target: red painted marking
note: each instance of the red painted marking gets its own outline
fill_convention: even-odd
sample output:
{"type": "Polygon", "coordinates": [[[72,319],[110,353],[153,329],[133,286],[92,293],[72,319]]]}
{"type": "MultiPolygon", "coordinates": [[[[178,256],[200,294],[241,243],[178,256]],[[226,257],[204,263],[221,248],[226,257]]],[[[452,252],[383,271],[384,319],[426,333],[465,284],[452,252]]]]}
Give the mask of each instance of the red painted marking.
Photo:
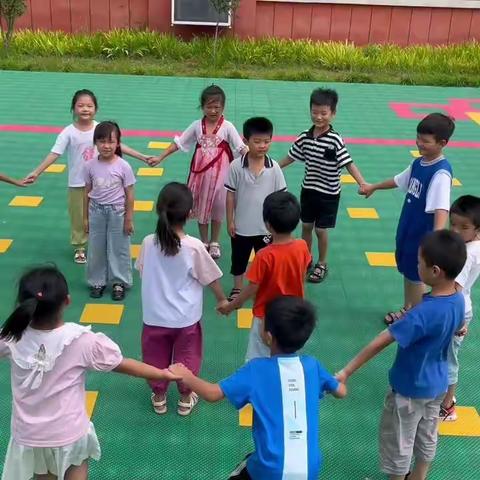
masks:
{"type": "MultiPolygon", "coordinates": [[[[415,140],[403,139],[369,138],[348,138],[344,138],[346,144],[355,145],[390,146],[416,146],[415,140]]],[[[61,132],[64,127],[48,126],[22,125],[0,125],[0,132],[30,133],[45,134],[57,134],[61,132]]],[[[128,137],[166,138],[172,138],[182,132],[171,131],[151,130],[127,130],[122,130],[123,136],[128,137]]],[[[480,149],[480,141],[452,141],[448,143],[448,147],[480,149]]],[[[296,140],[297,136],[285,135],[281,135],[272,137],[275,142],[286,143],[292,142],[296,140]]]]}
{"type": "Polygon", "coordinates": [[[442,111],[453,117],[457,121],[469,121],[472,119],[466,113],[476,111],[480,111],[480,99],[449,99],[448,104],[430,103],[410,103],[390,102],[390,108],[396,113],[398,117],[405,119],[421,119],[432,111],[442,111]]]}

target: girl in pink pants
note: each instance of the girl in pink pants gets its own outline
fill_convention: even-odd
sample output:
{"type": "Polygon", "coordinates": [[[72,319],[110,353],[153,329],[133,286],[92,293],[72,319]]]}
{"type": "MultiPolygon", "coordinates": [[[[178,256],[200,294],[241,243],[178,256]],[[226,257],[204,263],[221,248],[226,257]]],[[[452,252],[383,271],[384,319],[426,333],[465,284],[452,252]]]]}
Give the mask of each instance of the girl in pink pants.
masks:
{"type": "MultiPolygon", "coordinates": [[[[208,285],[213,291],[219,306],[227,302],[219,281],[222,273],[200,240],[186,235],[183,229],[193,207],[192,193],[186,185],[174,182],[166,185],[160,192],[156,207],[158,218],[156,232],[144,238],[136,264],[142,278],[142,299],[143,315],[142,350],[145,363],[166,368],[172,363],[181,362],[196,374],[199,372],[202,359],[202,331],[201,322],[203,303],[203,288],[208,285]]],[[[166,414],[168,381],[152,381],[148,383],[153,391],[151,397],[154,410],[157,414],[166,414]]],[[[177,413],[183,416],[189,415],[198,401],[197,395],[179,382],[178,387],[180,394],[177,413]]]]}

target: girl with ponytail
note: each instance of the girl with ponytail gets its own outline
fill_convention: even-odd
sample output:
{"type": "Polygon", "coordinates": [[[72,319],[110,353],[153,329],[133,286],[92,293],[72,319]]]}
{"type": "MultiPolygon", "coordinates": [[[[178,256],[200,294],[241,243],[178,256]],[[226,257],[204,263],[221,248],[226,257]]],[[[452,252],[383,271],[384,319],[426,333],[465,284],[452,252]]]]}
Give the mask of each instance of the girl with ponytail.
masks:
{"type": "Polygon", "coordinates": [[[41,266],[26,272],[19,282],[16,308],[0,329],[0,357],[7,357],[11,362],[12,414],[12,430],[3,469],[2,480],[29,480],[33,479],[86,480],[88,475],[88,459],[100,459],[100,448],[94,427],[87,415],[85,403],[85,373],[89,370],[106,372],[113,371],[156,381],[180,379],[167,370],[161,370],[134,360],[123,358],[119,347],[105,335],[92,332],[89,327],[63,322],[63,311],[71,303],[67,283],[61,272],[53,266],[41,266]]]}
{"type": "MultiPolygon", "coordinates": [[[[136,265],[142,279],[142,296],[143,318],[142,345],[143,361],[160,369],[168,368],[171,363],[181,362],[193,372],[199,373],[202,359],[202,332],[201,321],[203,306],[203,291],[205,286],[209,286],[215,295],[218,306],[228,303],[219,282],[222,273],[201,241],[186,234],[184,228],[193,206],[192,194],[187,185],[173,182],[166,185],[159,194],[156,209],[158,217],[155,233],[147,236],[143,241],[136,265]]],[[[156,414],[165,414],[167,410],[167,398],[168,380],[150,380],[149,384],[152,390],[151,399],[156,414]]],[[[177,384],[180,394],[177,413],[183,416],[189,415],[198,401],[198,396],[180,382],[177,384]]]]}

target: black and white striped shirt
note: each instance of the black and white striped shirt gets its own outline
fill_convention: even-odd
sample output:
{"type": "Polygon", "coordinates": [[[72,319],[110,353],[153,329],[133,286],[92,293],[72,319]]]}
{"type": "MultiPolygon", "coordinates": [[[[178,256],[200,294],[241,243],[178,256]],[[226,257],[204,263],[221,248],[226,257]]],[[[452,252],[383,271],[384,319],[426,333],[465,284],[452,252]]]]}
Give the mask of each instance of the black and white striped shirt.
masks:
{"type": "Polygon", "coordinates": [[[309,130],[302,132],[290,148],[288,155],[293,161],[300,161],[305,163],[305,175],[301,186],[306,189],[312,189],[325,194],[335,195],[340,193],[341,189],[341,171],[343,167],[353,162],[346,148],[342,137],[330,127],[328,131],[314,139],[314,127],[312,126],[309,130]]]}

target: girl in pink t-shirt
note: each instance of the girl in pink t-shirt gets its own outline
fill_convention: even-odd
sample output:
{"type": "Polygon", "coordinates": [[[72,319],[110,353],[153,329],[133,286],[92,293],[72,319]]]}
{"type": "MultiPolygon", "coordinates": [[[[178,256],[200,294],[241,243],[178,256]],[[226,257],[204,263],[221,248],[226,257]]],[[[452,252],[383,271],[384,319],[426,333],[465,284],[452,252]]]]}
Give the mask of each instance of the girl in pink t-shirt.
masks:
{"type": "Polygon", "coordinates": [[[122,158],[120,129],[116,123],[107,121],[97,125],[94,134],[94,142],[99,154],[85,165],[85,230],[89,236],[89,249],[87,263],[87,280],[90,287],[90,297],[101,298],[108,283],[112,286],[112,300],[119,301],[124,299],[126,289],[132,286],[132,272],[130,248],[130,236],[133,232],[134,186],[136,180],[131,166],[122,158]]]}
{"type": "Polygon", "coordinates": [[[119,347],[105,335],[92,332],[89,327],[63,322],[63,311],[71,302],[65,277],[53,266],[43,266],[31,270],[23,275],[19,283],[16,308],[0,329],[0,357],[9,357],[11,364],[12,411],[11,436],[4,465],[2,480],[29,480],[33,478],[79,480],[87,479],[89,458],[100,459],[100,448],[94,428],[87,415],[85,401],[85,375],[88,370],[108,372],[113,371],[156,381],[180,379],[167,370],[161,370],[135,360],[123,358],[119,347]]]}
{"type": "Polygon", "coordinates": [[[198,220],[200,237],[214,259],[220,258],[221,254],[219,240],[221,225],[225,217],[226,207],[226,191],[224,186],[229,165],[235,156],[246,152],[247,148],[233,124],[225,119],[223,115],[226,98],[224,91],[216,85],[212,85],[203,90],[200,101],[203,114],[203,118],[192,123],[179,137],[175,137],[174,143],[160,156],[151,158],[148,162],[152,167],[161,162],[169,155],[179,150],[186,152],[195,147],[188,178],[188,185],[193,195],[193,202],[192,217],[198,220]],[[211,233],[209,238],[209,226],[211,222],[211,233]]]}
{"type": "MultiPolygon", "coordinates": [[[[202,330],[200,321],[202,316],[204,286],[210,286],[220,304],[227,302],[219,282],[222,273],[203,245],[201,241],[185,234],[184,227],[193,205],[192,194],[186,185],[174,182],[168,184],[161,190],[157,203],[158,220],[155,234],[151,234],[144,239],[136,265],[142,276],[142,300],[143,318],[142,349],[144,361],[159,368],[168,368],[171,363],[181,362],[193,372],[199,372],[202,358],[202,330]]],[[[158,414],[165,414],[167,410],[166,394],[168,387],[168,380],[150,380],[152,392],[151,398],[154,410],[158,414]]],[[[189,415],[198,401],[198,396],[180,382],[178,388],[180,395],[177,413],[183,416],[189,415]]]]}

